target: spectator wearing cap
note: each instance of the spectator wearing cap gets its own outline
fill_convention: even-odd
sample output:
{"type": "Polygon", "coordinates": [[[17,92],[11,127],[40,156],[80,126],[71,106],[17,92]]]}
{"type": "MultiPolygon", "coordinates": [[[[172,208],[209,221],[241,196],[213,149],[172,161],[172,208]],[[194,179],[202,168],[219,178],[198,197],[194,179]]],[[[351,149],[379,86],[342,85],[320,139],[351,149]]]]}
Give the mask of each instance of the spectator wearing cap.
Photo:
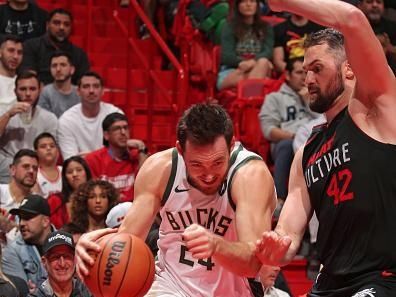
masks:
{"type": "Polygon", "coordinates": [[[102,122],[103,138],[104,147],[87,154],[85,158],[90,168],[93,178],[96,178],[108,181],[113,184],[120,194],[120,202],[129,201],[133,200],[133,188],[136,175],[138,170],[147,157],[147,149],[143,141],[138,139],[129,139],[129,126],[127,117],[123,113],[114,112],[106,116],[102,122]]]}
{"type": "Polygon", "coordinates": [[[74,251],[75,247],[72,235],[63,231],[54,231],[48,235],[43,246],[43,251],[42,262],[48,273],[48,277],[42,284],[38,286],[36,290],[28,295],[32,297],[52,297],[57,296],[80,297],[89,297],[93,296],[82,282],[74,276],[75,267],[74,256],[74,251]]]}
{"type": "Polygon", "coordinates": [[[29,194],[22,202],[19,208],[10,209],[10,213],[17,216],[19,223],[20,233],[16,236],[15,240],[7,244],[3,251],[2,263],[3,271],[5,274],[22,278],[28,285],[31,290],[47,278],[47,272],[41,262],[41,255],[44,253],[42,247],[46,238],[51,231],[50,216],[50,209],[47,200],[36,194],[29,194]]]}
{"type": "Polygon", "coordinates": [[[119,108],[109,103],[102,102],[102,98],[104,90],[103,80],[101,76],[94,72],[88,72],[83,74],[78,84],[77,91],[81,99],[81,103],[75,105],[65,111],[59,119],[59,124],[57,133],[58,137],[58,142],[64,159],[77,155],[83,156],[92,151],[99,149],[102,145],[103,133],[101,127],[104,118],[109,114],[115,112],[123,113],[119,108]]]}

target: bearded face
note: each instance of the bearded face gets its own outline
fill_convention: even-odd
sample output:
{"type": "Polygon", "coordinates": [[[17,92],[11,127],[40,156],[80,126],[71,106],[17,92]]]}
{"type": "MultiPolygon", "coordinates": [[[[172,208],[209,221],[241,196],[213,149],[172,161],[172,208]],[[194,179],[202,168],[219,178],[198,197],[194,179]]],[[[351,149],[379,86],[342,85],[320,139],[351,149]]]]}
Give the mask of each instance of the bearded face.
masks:
{"type": "Polygon", "coordinates": [[[308,90],[310,94],[310,100],[309,105],[312,111],[320,113],[323,113],[329,110],[329,109],[333,104],[336,99],[344,92],[345,86],[342,76],[341,69],[339,71],[335,72],[332,78],[331,78],[326,86],[322,88],[318,85],[313,84],[308,86],[308,90]]]}

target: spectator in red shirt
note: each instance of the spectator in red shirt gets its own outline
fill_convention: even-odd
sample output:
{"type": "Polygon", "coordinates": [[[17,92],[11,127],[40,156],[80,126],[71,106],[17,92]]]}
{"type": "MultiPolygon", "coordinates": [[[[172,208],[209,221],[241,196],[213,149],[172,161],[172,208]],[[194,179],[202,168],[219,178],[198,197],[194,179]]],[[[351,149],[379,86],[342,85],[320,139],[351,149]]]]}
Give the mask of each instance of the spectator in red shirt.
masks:
{"type": "Polygon", "coordinates": [[[91,180],[91,173],[87,164],[83,158],[79,156],[74,156],[65,160],[63,164],[62,171],[62,192],[53,194],[48,197],[48,203],[50,207],[50,220],[53,225],[58,229],[70,221],[71,197],[73,192],[82,184],[90,180],[91,180]]]}
{"type": "Polygon", "coordinates": [[[127,117],[123,114],[115,112],[106,116],[102,123],[104,147],[87,154],[85,158],[90,168],[93,178],[96,178],[109,181],[120,193],[120,202],[133,201],[133,187],[136,175],[138,170],[147,157],[147,148],[142,140],[134,139],[129,139],[129,127],[127,117]]]}

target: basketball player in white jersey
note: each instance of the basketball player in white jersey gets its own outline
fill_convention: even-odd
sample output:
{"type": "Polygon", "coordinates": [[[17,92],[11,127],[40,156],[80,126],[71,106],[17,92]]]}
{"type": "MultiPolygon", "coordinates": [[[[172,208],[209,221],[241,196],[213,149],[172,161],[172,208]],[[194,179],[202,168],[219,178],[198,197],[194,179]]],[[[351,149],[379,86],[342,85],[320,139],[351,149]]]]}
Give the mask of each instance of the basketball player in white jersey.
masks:
{"type": "MultiPolygon", "coordinates": [[[[232,123],[226,112],[219,105],[197,104],[187,110],[178,124],[176,148],[154,154],[144,163],[136,179],[134,203],[118,231],[131,233],[145,239],[158,210],[162,218],[159,233],[158,245],[159,249],[155,280],[147,296],[178,296],[182,297],[235,296],[252,296],[246,277],[255,277],[259,271],[261,264],[255,256],[255,240],[259,238],[263,230],[271,230],[271,217],[276,203],[273,180],[267,167],[258,155],[248,151],[234,141],[232,123]]],[[[90,249],[100,252],[100,248],[94,241],[110,231],[101,230],[84,235],[79,241],[76,252],[77,258],[77,272],[82,277],[88,274],[88,266],[93,264],[93,260],[86,251],[90,249]]]]}

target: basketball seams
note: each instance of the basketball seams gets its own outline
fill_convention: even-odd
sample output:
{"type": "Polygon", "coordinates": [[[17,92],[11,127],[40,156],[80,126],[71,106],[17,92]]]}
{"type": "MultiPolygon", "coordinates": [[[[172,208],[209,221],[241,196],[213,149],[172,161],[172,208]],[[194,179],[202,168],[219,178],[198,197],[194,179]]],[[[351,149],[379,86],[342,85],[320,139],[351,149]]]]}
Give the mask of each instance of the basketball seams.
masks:
{"type": "MultiPolygon", "coordinates": [[[[133,244],[134,244],[133,237],[130,236],[130,234],[124,233],[128,235],[129,242],[129,246],[128,255],[125,267],[123,270],[123,275],[120,282],[119,281],[119,286],[116,292],[115,297],[117,297],[120,290],[123,284],[126,275],[127,269],[128,271],[128,266],[132,252],[133,244]]],[[[124,251],[123,252],[124,254],[124,251]]]]}
{"type": "MultiPolygon", "coordinates": [[[[146,255],[149,259],[149,268],[145,278],[145,280],[142,285],[142,286],[135,296],[140,296],[141,291],[145,288],[148,279],[151,274],[151,271],[154,266],[154,262],[152,257],[151,252],[147,247],[145,247],[146,255]]],[[[151,288],[151,285],[150,286],[151,288]]]]}
{"type": "Polygon", "coordinates": [[[92,273],[88,279],[87,283],[88,288],[92,288],[95,297],[142,297],[151,287],[154,277],[155,270],[154,265],[154,259],[150,250],[145,243],[139,237],[126,233],[116,233],[114,234],[108,234],[96,241],[101,246],[101,250],[97,255],[94,265],[91,270],[92,273]],[[121,261],[116,265],[118,269],[112,269],[112,278],[107,271],[107,264],[111,266],[115,265],[117,257],[121,261]],[[118,253],[118,255],[109,256],[111,252],[118,253]],[[107,274],[109,279],[103,279],[107,274]],[[114,243],[120,241],[119,245],[114,243]],[[131,275],[131,282],[128,280],[131,275]],[[125,245],[129,245],[127,248],[125,245]]]}

